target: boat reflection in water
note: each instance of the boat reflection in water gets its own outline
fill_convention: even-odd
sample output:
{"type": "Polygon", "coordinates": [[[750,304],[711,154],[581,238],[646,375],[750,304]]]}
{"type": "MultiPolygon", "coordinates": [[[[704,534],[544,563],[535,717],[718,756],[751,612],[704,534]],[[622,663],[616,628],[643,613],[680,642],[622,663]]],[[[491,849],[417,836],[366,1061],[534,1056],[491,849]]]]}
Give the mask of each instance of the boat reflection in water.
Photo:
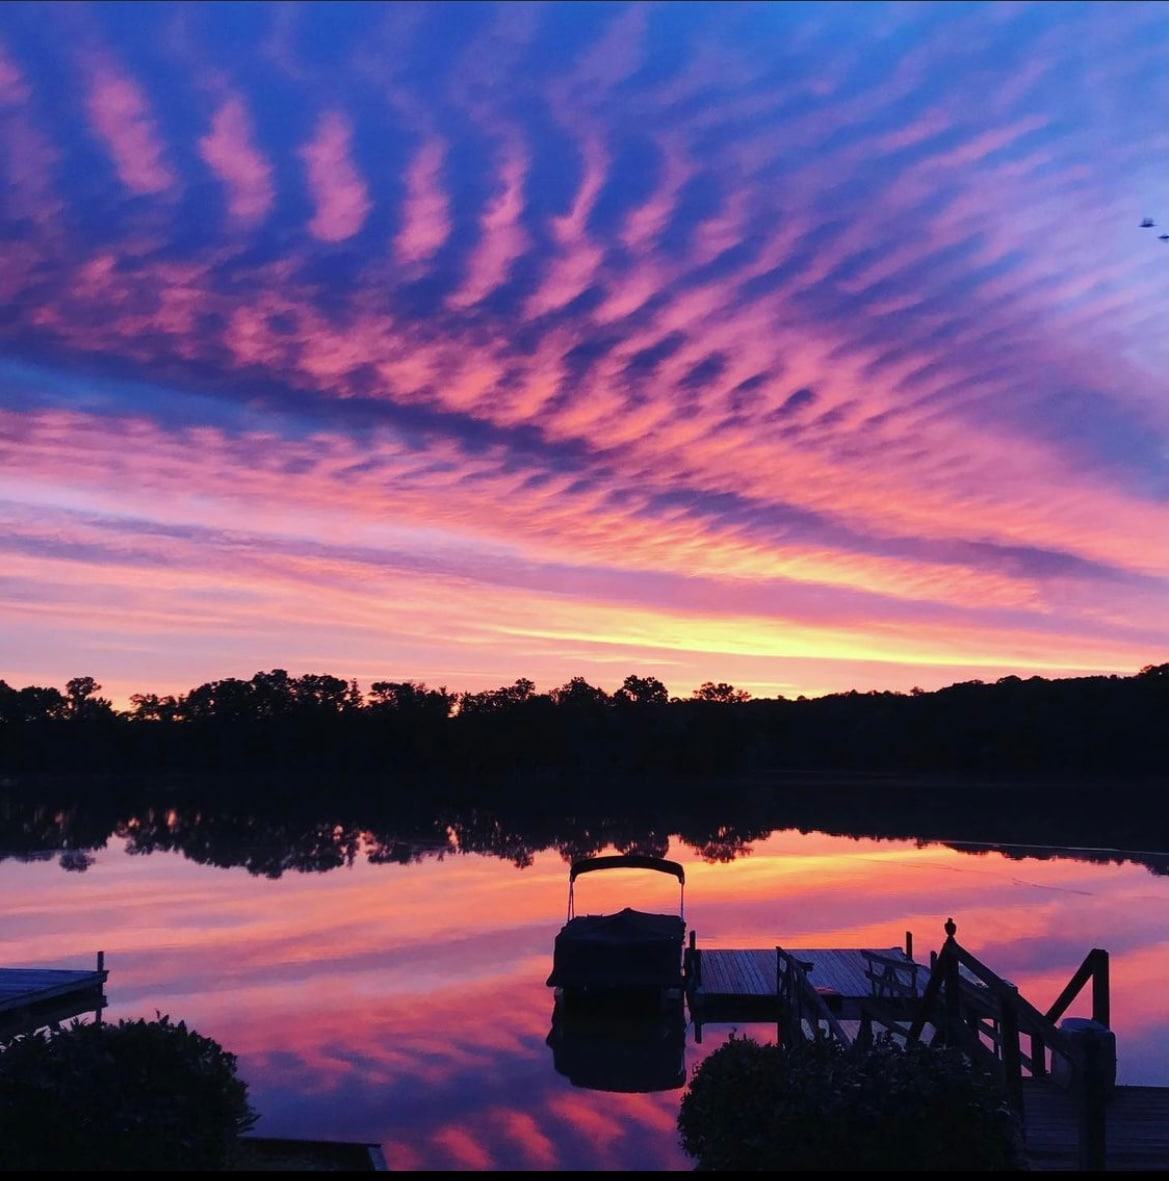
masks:
{"type": "Polygon", "coordinates": [[[552,1049],[554,1069],[577,1087],[607,1092],[646,1093],[682,1088],[686,1082],[686,1017],[682,1002],[645,1012],[623,1011],[614,1006],[566,1004],[559,998],[553,1010],[551,1029],[545,1043],[552,1049]]]}

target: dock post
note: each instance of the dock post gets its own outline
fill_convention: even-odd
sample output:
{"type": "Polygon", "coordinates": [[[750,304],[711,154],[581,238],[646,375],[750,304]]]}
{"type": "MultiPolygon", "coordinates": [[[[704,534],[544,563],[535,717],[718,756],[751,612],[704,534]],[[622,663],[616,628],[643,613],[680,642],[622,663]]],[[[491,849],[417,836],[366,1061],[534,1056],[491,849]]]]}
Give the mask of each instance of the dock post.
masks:
{"type": "Polygon", "coordinates": [[[1024,1106],[1020,1038],[1017,1013],[1013,1005],[1013,997],[999,995],[1000,1015],[999,1026],[1003,1079],[1010,1104],[1021,1120],[1025,1115],[1024,1106]]]}
{"type": "Polygon", "coordinates": [[[946,1028],[943,1039],[945,1045],[956,1045],[960,1036],[958,1029],[961,1020],[959,986],[959,961],[954,950],[956,925],[951,917],[944,926],[947,936],[941,955],[947,957],[944,969],[944,1002],[946,1018],[946,1028]]]}
{"type": "Polygon", "coordinates": [[[1106,1167],[1106,1106],[1107,1089],[1099,1041],[1094,1035],[1081,1039],[1082,1056],[1079,1083],[1079,1167],[1081,1171],[1102,1172],[1106,1167]]]}
{"type": "Polygon", "coordinates": [[[865,1049],[871,1048],[873,1043],[872,1017],[867,1006],[862,1003],[861,1017],[856,1042],[860,1046],[865,1049]]]}
{"type": "Polygon", "coordinates": [[[905,954],[907,959],[911,961],[913,960],[913,939],[911,931],[906,931],[905,936],[905,954]]]}
{"type": "Polygon", "coordinates": [[[1092,1019],[1106,1028],[1110,1028],[1110,977],[1108,952],[1103,949],[1093,949],[1094,961],[1092,979],[1092,1019]]]}
{"type": "MultiPolygon", "coordinates": [[[[104,1000],[104,981],[98,981],[98,992],[99,1002],[94,1011],[94,1024],[100,1026],[102,1022],[102,1018],[103,1006],[101,1002],[104,1000]]],[[[97,953],[97,970],[99,974],[104,973],[104,951],[100,949],[97,953]]]]}
{"type": "Polygon", "coordinates": [[[788,1016],[783,991],[783,953],[776,946],[776,1045],[783,1046],[784,1042],[783,1033],[783,1028],[786,1023],[784,1018],[788,1016]]]}

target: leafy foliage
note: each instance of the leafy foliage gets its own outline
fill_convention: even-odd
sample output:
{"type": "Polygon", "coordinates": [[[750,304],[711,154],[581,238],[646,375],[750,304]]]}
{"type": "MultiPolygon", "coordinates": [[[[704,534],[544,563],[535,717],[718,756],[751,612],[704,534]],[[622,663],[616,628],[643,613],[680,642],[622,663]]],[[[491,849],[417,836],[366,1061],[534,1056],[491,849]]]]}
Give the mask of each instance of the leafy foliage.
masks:
{"type": "Polygon", "coordinates": [[[964,1171],[1024,1169],[1022,1133],[996,1080],[954,1048],[931,1048],[916,1042],[904,1048],[885,1036],[869,1047],[846,1047],[824,1038],[784,1049],[735,1035],[700,1064],[683,1096],[677,1123],[683,1147],[701,1170],[923,1170],[960,1168],[964,1171]]]}
{"type": "Polygon", "coordinates": [[[4,1170],[219,1170],[229,1164],[239,1136],[253,1126],[257,1118],[247,1100],[247,1085],[236,1076],[236,1058],[211,1039],[159,1015],[157,1021],[121,1021],[118,1025],[74,1023],[57,1030],[21,1035],[0,1045],[0,1156],[4,1170]]]}

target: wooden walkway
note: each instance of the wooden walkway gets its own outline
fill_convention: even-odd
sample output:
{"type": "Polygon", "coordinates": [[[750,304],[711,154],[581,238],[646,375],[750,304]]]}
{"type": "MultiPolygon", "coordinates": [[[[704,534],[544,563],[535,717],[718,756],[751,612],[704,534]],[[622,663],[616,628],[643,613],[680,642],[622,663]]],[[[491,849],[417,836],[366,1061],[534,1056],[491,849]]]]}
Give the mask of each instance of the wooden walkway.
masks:
{"type": "MultiPolygon", "coordinates": [[[[1108,1171],[1161,1171],[1169,1168],[1169,1087],[1117,1086],[1105,1110],[1105,1158],[1108,1171]]],[[[1027,1079],[1023,1085],[1025,1136],[1030,1167],[1035,1171],[1078,1171],[1080,1167],[1077,1148],[1078,1134],[1077,1115],[1072,1096],[1049,1080],[1027,1079]]]]}
{"type": "Polygon", "coordinates": [[[60,1022],[87,1012],[99,1014],[105,1003],[103,988],[108,976],[102,953],[98,953],[97,968],[93,970],[75,970],[28,968],[0,968],[0,1036],[8,1037],[60,1022]]]}
{"type": "MultiPolygon", "coordinates": [[[[777,1012],[777,953],[775,947],[759,949],[701,949],[700,986],[689,994],[692,1016],[703,1023],[754,1020],[774,1020],[777,1012]]],[[[913,995],[920,995],[920,983],[926,979],[929,969],[911,960],[900,947],[872,949],[806,948],[783,948],[788,955],[803,964],[810,984],[823,995],[830,1011],[841,1020],[860,1020],[860,1001],[873,996],[872,955],[902,964],[906,981],[917,980],[913,995]]]]}

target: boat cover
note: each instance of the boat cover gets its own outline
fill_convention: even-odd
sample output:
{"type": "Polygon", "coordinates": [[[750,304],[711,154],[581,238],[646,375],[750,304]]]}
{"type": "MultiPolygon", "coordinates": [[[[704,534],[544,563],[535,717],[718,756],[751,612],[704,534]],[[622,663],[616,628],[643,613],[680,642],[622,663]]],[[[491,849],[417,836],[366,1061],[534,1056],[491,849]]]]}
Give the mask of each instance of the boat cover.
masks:
{"type": "Polygon", "coordinates": [[[682,980],[682,956],[686,925],[680,916],[638,911],[628,907],[614,914],[578,916],[568,921],[556,937],[552,972],[546,983],[553,987],[601,989],[651,989],[680,987],[682,980]]]}

